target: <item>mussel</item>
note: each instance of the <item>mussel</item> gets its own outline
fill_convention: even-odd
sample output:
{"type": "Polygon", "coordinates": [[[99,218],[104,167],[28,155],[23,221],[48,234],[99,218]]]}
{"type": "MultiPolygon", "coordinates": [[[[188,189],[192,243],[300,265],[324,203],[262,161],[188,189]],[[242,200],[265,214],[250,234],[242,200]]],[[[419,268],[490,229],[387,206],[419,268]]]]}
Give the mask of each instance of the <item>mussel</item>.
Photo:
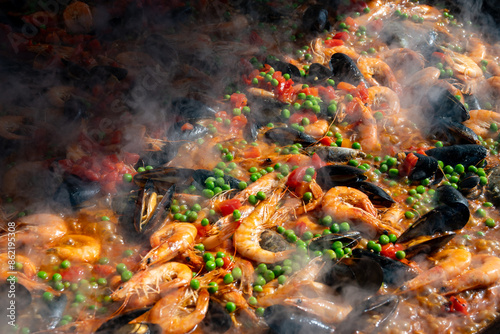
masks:
{"type": "Polygon", "coordinates": [[[415,240],[410,241],[407,246],[408,246],[405,250],[406,257],[404,258],[410,259],[418,255],[431,254],[436,252],[444,246],[455,237],[456,233],[451,231],[435,236],[429,237],[421,237],[415,240]]]}
{"type": "Polygon", "coordinates": [[[500,205],[500,167],[498,166],[491,170],[488,177],[488,181],[487,194],[489,199],[497,205],[500,205]]]}
{"type": "Polygon", "coordinates": [[[365,153],[359,150],[348,148],[343,147],[321,146],[310,146],[305,149],[309,154],[316,153],[323,161],[330,162],[346,162],[357,157],[364,157],[365,153]]]}
{"type": "Polygon", "coordinates": [[[302,25],[305,31],[312,32],[317,32],[319,33],[325,30],[329,30],[331,26],[329,20],[329,15],[328,10],[321,5],[312,5],[306,10],[302,18],[302,25]]]}
{"type": "Polygon", "coordinates": [[[356,231],[351,231],[353,232],[348,232],[340,234],[336,234],[334,233],[325,235],[312,239],[309,245],[310,250],[317,250],[330,249],[333,242],[338,241],[342,242],[344,247],[354,248],[358,243],[361,238],[360,232],[356,231]]]}
{"type": "Polygon", "coordinates": [[[184,122],[179,122],[175,123],[169,128],[167,132],[167,136],[168,140],[173,141],[193,141],[197,139],[205,136],[208,132],[208,128],[205,127],[199,124],[189,124],[192,126],[186,127],[187,122],[183,121],[184,122]]]}
{"type": "Polygon", "coordinates": [[[332,71],[328,68],[318,63],[312,63],[309,68],[308,75],[306,78],[309,82],[313,83],[320,82],[324,81],[328,79],[333,75],[332,71]]]}
{"type": "Polygon", "coordinates": [[[137,232],[146,235],[153,233],[163,222],[168,214],[172,199],[172,197],[175,192],[175,185],[173,185],[163,194],[159,194],[152,181],[149,180],[141,190],[139,190],[134,217],[134,225],[137,232]]]}
{"type": "Polygon", "coordinates": [[[59,203],[66,207],[71,207],[75,209],[79,207],[83,203],[89,200],[99,194],[101,190],[100,182],[93,182],[84,180],[73,174],[65,173],[63,176],[63,182],[56,191],[53,198],[55,202],[59,203]]]}
{"type": "Polygon", "coordinates": [[[259,243],[262,248],[269,251],[274,252],[279,252],[294,248],[290,243],[289,244],[286,240],[282,235],[272,230],[266,230],[261,233],[259,243]]]}
{"type": "Polygon", "coordinates": [[[142,308],[123,313],[114,317],[107,321],[103,324],[96,330],[95,334],[161,334],[163,331],[159,325],[148,323],[143,323],[129,324],[129,322],[135,319],[149,310],[151,308],[142,308]]]}
{"type": "Polygon", "coordinates": [[[484,187],[481,183],[481,179],[480,176],[474,173],[466,173],[460,180],[458,185],[461,193],[468,199],[475,199],[479,197],[483,193],[484,187]]]}
{"type": "Polygon", "coordinates": [[[295,143],[299,143],[304,146],[308,146],[312,145],[318,141],[309,135],[295,129],[291,128],[280,127],[276,127],[268,130],[265,134],[265,137],[268,142],[277,143],[281,145],[289,145],[295,143]]]}
{"type": "Polygon", "coordinates": [[[207,312],[205,317],[200,324],[200,328],[205,332],[212,333],[224,333],[229,330],[232,326],[232,320],[229,314],[222,305],[217,302],[210,300],[207,312]]]}
{"type": "Polygon", "coordinates": [[[438,170],[438,160],[432,157],[426,155],[415,153],[411,153],[418,159],[414,166],[410,171],[408,177],[412,181],[420,181],[434,176],[438,170]]]}
{"type": "Polygon", "coordinates": [[[431,236],[438,233],[460,230],[466,225],[470,217],[470,212],[467,199],[455,189],[450,186],[442,186],[437,189],[436,194],[438,201],[443,204],[430,211],[419,219],[409,228],[399,236],[397,242],[402,243],[407,242],[420,236],[431,236]]]}
{"type": "Polygon", "coordinates": [[[264,319],[273,334],[301,334],[305,333],[326,334],[330,334],[334,332],[333,328],[319,320],[313,317],[308,313],[290,306],[278,305],[273,305],[266,308],[264,312],[264,319]]]}
{"type": "Polygon", "coordinates": [[[347,334],[356,333],[354,332],[369,330],[370,333],[376,333],[383,329],[387,322],[395,312],[399,304],[399,297],[394,295],[377,295],[369,298],[353,308],[346,318],[336,329],[336,333],[347,334]],[[369,321],[375,318],[375,322],[369,321]]]}
{"type": "Polygon", "coordinates": [[[330,68],[332,72],[332,78],[336,83],[341,82],[346,82],[352,84],[356,86],[363,81],[366,85],[365,79],[363,75],[359,69],[356,64],[350,57],[345,54],[341,53],[336,53],[332,55],[329,64],[330,68]]]}
{"type": "Polygon", "coordinates": [[[383,276],[383,281],[388,284],[392,286],[398,286],[410,279],[411,279],[417,276],[417,272],[412,268],[405,264],[399,261],[393,260],[390,258],[374,253],[370,251],[358,248],[353,250],[352,254],[354,258],[368,258],[374,260],[382,268],[383,276]]]}
{"type": "Polygon", "coordinates": [[[458,164],[462,164],[466,169],[471,165],[476,166],[480,166],[482,161],[486,158],[488,154],[488,150],[484,147],[480,145],[470,144],[464,145],[455,145],[436,148],[425,151],[427,155],[441,161],[446,165],[454,166],[458,164]]]}
{"type": "Polygon", "coordinates": [[[185,119],[196,119],[214,117],[217,111],[210,107],[209,107],[200,101],[188,98],[177,98],[172,101],[170,112],[170,114],[185,119]]]}
{"type": "Polygon", "coordinates": [[[266,63],[270,65],[275,71],[279,71],[283,74],[289,74],[290,76],[293,80],[300,79],[301,77],[300,70],[294,65],[293,64],[281,61],[274,58],[268,58],[270,57],[266,58],[266,63]]]}

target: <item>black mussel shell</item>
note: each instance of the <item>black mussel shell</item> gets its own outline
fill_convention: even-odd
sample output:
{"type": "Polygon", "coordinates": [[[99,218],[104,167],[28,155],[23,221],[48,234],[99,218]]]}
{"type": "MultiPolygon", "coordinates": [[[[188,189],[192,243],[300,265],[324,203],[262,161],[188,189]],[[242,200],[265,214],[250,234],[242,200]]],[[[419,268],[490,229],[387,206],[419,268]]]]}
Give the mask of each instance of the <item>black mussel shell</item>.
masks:
{"type": "Polygon", "coordinates": [[[320,274],[319,281],[329,286],[344,299],[348,299],[352,304],[358,301],[373,295],[379,290],[384,280],[384,275],[383,270],[377,261],[365,256],[359,257],[355,256],[352,258],[346,258],[337,263],[332,261],[327,263],[322,269],[320,274]]]}
{"type": "Polygon", "coordinates": [[[268,142],[277,143],[281,145],[288,145],[296,143],[300,143],[304,146],[308,146],[312,145],[318,141],[309,135],[299,131],[292,128],[277,127],[268,130],[265,134],[265,137],[268,142]]]}
{"type": "Polygon", "coordinates": [[[126,69],[118,67],[103,65],[98,65],[90,69],[90,75],[92,80],[100,81],[101,82],[105,81],[111,76],[113,76],[120,81],[124,80],[129,72],[126,69]]]}
{"type": "Polygon", "coordinates": [[[318,63],[314,63],[310,65],[307,78],[306,78],[308,82],[314,83],[319,81],[320,82],[328,79],[333,75],[331,70],[328,68],[318,63]]]}
{"type": "Polygon", "coordinates": [[[63,182],[56,191],[53,197],[54,201],[64,206],[69,207],[78,208],[82,203],[87,201],[99,194],[101,190],[100,182],[93,182],[84,180],[73,174],[65,173],[63,176],[63,182]]]}
{"type": "Polygon", "coordinates": [[[352,254],[354,258],[369,258],[375,261],[379,264],[382,269],[384,276],[383,281],[389,285],[394,286],[398,286],[407,281],[417,276],[418,274],[415,270],[402,262],[393,260],[387,257],[374,253],[370,251],[358,248],[353,250],[352,254]]]}
{"type": "Polygon", "coordinates": [[[346,55],[342,53],[336,53],[332,55],[330,62],[330,68],[332,72],[332,79],[337,83],[342,82],[346,82],[352,84],[356,86],[365,81],[364,77],[354,61],[346,55]]]}
{"type": "Polygon", "coordinates": [[[427,116],[431,119],[447,119],[454,122],[461,123],[469,119],[470,115],[461,102],[455,97],[445,88],[438,86],[434,86],[429,89],[427,97],[431,108],[427,110],[426,116],[427,116]]]}
{"type": "Polygon", "coordinates": [[[232,325],[232,321],[231,317],[224,307],[218,303],[212,300],[210,300],[207,312],[205,317],[201,323],[200,326],[203,332],[212,333],[224,333],[230,329],[232,325]]]}
{"type": "Polygon", "coordinates": [[[463,228],[468,222],[470,215],[469,210],[464,208],[462,204],[457,203],[450,205],[441,205],[430,211],[419,219],[398,238],[397,242],[402,243],[407,242],[420,236],[431,236],[437,233],[440,233],[459,230],[463,228]]]}
{"type": "Polygon", "coordinates": [[[351,232],[347,232],[342,234],[333,234],[335,233],[325,235],[312,239],[310,245],[309,243],[309,248],[314,251],[319,250],[330,249],[333,242],[337,241],[341,241],[344,247],[354,248],[358,243],[361,238],[361,234],[356,231],[351,232]]]}
{"type": "Polygon", "coordinates": [[[69,79],[80,81],[84,81],[88,79],[90,75],[90,72],[85,68],[71,61],[63,59],[60,59],[64,66],[64,69],[63,74],[69,79]]]}
{"type": "Polygon", "coordinates": [[[491,170],[488,176],[487,196],[491,201],[497,205],[500,205],[500,166],[497,166],[491,170]]]}
{"type": "Polygon", "coordinates": [[[365,171],[361,169],[352,166],[342,165],[327,165],[317,170],[317,174],[316,181],[323,189],[329,189],[335,186],[341,186],[360,181],[364,181],[368,178],[364,175],[365,171]]]}
{"type": "Polygon", "coordinates": [[[273,252],[279,252],[288,250],[293,248],[290,243],[288,243],[284,237],[280,234],[272,230],[266,230],[261,233],[259,242],[261,247],[266,250],[273,252]]]}
{"type": "MultiPolygon", "coordinates": [[[[205,180],[209,177],[215,177],[215,173],[213,171],[202,169],[198,169],[193,171],[192,176],[197,186],[199,186],[203,188],[204,183],[205,185],[205,180]]],[[[225,174],[223,178],[224,178],[225,183],[230,185],[232,189],[238,189],[240,181],[242,180],[240,180],[230,175],[225,174]]]]}
{"type": "Polygon", "coordinates": [[[202,102],[197,100],[192,99],[182,97],[184,98],[177,98],[172,101],[172,106],[169,115],[180,117],[184,119],[198,119],[214,117],[217,111],[210,107],[209,107],[202,102]]]}
{"type": "Polygon", "coordinates": [[[479,101],[475,95],[470,94],[463,94],[465,104],[466,102],[470,110],[478,110],[482,109],[480,104],[479,101]]]}
{"type": "MultiPolygon", "coordinates": [[[[137,232],[145,235],[149,235],[156,231],[165,220],[169,212],[169,209],[171,205],[172,198],[175,192],[175,185],[173,185],[164,193],[162,198],[159,202],[148,220],[144,221],[143,220],[144,213],[142,209],[142,206],[144,202],[148,203],[148,200],[155,192],[157,196],[160,195],[155,188],[152,181],[148,181],[143,189],[140,190],[136,204],[136,211],[134,217],[134,225],[137,232]]],[[[143,209],[148,212],[147,208],[143,209]]]]}
{"type": "Polygon", "coordinates": [[[440,203],[445,204],[452,206],[452,205],[461,204],[468,209],[469,205],[468,201],[458,190],[453,187],[449,185],[442,185],[436,189],[436,193],[435,195],[437,199],[440,203]]]}
{"type": "Polygon", "coordinates": [[[205,136],[208,132],[208,128],[205,127],[199,124],[192,124],[193,129],[187,130],[182,130],[182,128],[187,122],[179,122],[175,123],[171,126],[167,132],[167,136],[168,140],[173,141],[193,141],[197,139],[205,136]]]}
{"type": "Polygon", "coordinates": [[[302,19],[302,25],[305,31],[312,32],[316,32],[320,33],[325,30],[329,30],[331,26],[329,20],[329,15],[328,10],[321,5],[311,5],[305,12],[302,19]]]}
{"type": "Polygon", "coordinates": [[[445,232],[443,234],[429,238],[424,238],[422,242],[420,238],[416,240],[412,240],[409,245],[405,250],[406,258],[409,259],[415,256],[425,254],[431,254],[438,251],[440,249],[453,239],[456,234],[455,232],[445,232]]]}
{"type": "Polygon", "coordinates": [[[435,139],[441,140],[449,143],[453,145],[472,144],[481,144],[479,138],[475,132],[461,123],[453,121],[446,119],[437,119],[434,124],[429,127],[428,135],[435,139]]]}
{"type": "Polygon", "coordinates": [[[414,167],[411,171],[408,178],[412,181],[419,181],[423,180],[427,178],[431,178],[435,174],[438,169],[438,162],[435,158],[424,155],[423,154],[413,153],[418,159],[418,160],[414,167]]]}
{"type": "Polygon", "coordinates": [[[341,324],[336,327],[336,333],[345,334],[349,334],[364,331],[367,326],[370,330],[370,333],[376,333],[383,329],[387,322],[395,312],[399,304],[399,297],[394,295],[379,295],[377,296],[373,296],[354,307],[341,324]],[[378,315],[376,324],[371,322],[371,321],[374,315],[378,315]]]}
{"type": "MultiPolygon", "coordinates": [[[[123,313],[116,316],[107,321],[103,324],[96,330],[95,334],[115,334],[118,329],[126,325],[131,321],[135,319],[143,314],[151,308],[142,308],[123,313]]],[[[133,331],[129,333],[134,333],[133,331]]],[[[158,332],[153,332],[156,333],[158,332]]]]}
{"type": "Polygon", "coordinates": [[[247,122],[243,131],[243,136],[246,141],[251,142],[256,141],[258,137],[259,131],[263,124],[258,124],[260,123],[253,121],[255,122],[247,122]]]}
{"type": "Polygon", "coordinates": [[[173,159],[177,154],[179,148],[181,144],[180,142],[165,142],[161,149],[157,151],[148,151],[143,154],[134,168],[149,166],[158,166],[163,165],[167,163],[173,159]]]}
{"type": "Polygon", "coordinates": [[[466,198],[471,199],[475,199],[479,197],[483,193],[484,187],[480,183],[480,176],[474,173],[467,173],[460,179],[459,186],[460,191],[466,198]]]}
{"type": "Polygon", "coordinates": [[[300,71],[295,65],[272,58],[266,58],[265,62],[271,66],[275,71],[279,71],[283,74],[288,74],[290,75],[292,79],[300,79],[301,77],[300,71]]]}
{"type": "Polygon", "coordinates": [[[80,121],[89,117],[90,115],[89,109],[89,105],[81,99],[73,97],[70,97],[64,104],[63,113],[66,119],[71,122],[75,122],[80,121]]]}
{"type": "Polygon", "coordinates": [[[335,331],[328,325],[313,317],[308,313],[300,310],[294,307],[281,305],[277,304],[266,308],[264,312],[264,319],[273,334],[302,334],[306,333],[323,334],[330,334],[335,331]]]}
{"type": "Polygon", "coordinates": [[[316,153],[323,161],[330,162],[346,162],[357,157],[363,157],[366,155],[362,151],[349,148],[342,147],[322,146],[312,146],[305,149],[309,154],[316,153]]]}
{"type": "Polygon", "coordinates": [[[476,166],[480,166],[481,162],[486,158],[488,154],[488,150],[484,147],[480,145],[472,144],[468,144],[464,145],[455,145],[436,148],[431,149],[424,152],[429,156],[433,157],[438,160],[443,161],[444,164],[454,166],[458,164],[462,164],[466,169],[471,165],[476,166]]]}
{"type": "Polygon", "coordinates": [[[51,303],[45,303],[41,304],[41,307],[38,312],[40,316],[47,324],[47,329],[54,329],[58,325],[62,318],[66,308],[67,304],[67,298],[66,294],[62,294],[58,296],[55,296],[51,303]]]}
{"type": "Polygon", "coordinates": [[[359,190],[367,195],[372,203],[376,205],[385,207],[389,207],[395,202],[393,198],[384,190],[378,186],[375,185],[369,182],[363,181],[358,181],[356,182],[348,183],[347,186],[358,189],[359,190]]]}

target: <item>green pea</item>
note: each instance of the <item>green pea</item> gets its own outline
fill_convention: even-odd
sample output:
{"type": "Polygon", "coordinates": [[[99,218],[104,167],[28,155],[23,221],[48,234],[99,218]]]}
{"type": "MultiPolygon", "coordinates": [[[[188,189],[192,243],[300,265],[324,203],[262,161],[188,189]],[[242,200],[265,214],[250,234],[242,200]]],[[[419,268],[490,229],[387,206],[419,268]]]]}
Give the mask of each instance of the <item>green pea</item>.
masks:
{"type": "Polygon", "coordinates": [[[122,273],[121,274],[121,279],[124,283],[125,282],[129,280],[133,277],[133,273],[130,271],[127,270],[122,273]]]}
{"type": "Polygon", "coordinates": [[[492,228],[496,226],[496,224],[495,220],[491,218],[487,218],[485,221],[486,226],[492,228]]]}
{"type": "Polygon", "coordinates": [[[124,175],[123,173],[122,179],[123,177],[123,181],[128,183],[132,182],[133,178],[131,174],[127,173],[125,173],[124,175]]]}
{"type": "Polygon", "coordinates": [[[44,280],[48,279],[48,274],[44,271],[39,271],[37,274],[37,275],[40,279],[44,280]]]}
{"type": "Polygon", "coordinates": [[[348,232],[350,230],[350,226],[349,223],[345,222],[342,222],[339,226],[341,232],[348,232]]]}
{"type": "Polygon", "coordinates": [[[200,287],[200,283],[198,279],[192,279],[190,282],[190,287],[195,290],[198,290],[200,287]]]}
{"type": "Polygon", "coordinates": [[[306,203],[312,200],[313,196],[311,192],[306,192],[305,194],[304,192],[303,199],[305,203],[306,201],[306,203]]]}
{"type": "Polygon", "coordinates": [[[229,273],[224,276],[223,280],[225,284],[229,284],[233,282],[234,280],[233,274],[229,273]]]}
{"type": "Polygon", "coordinates": [[[213,293],[212,294],[217,292],[218,290],[218,284],[215,282],[210,282],[208,285],[208,289],[207,289],[209,293],[213,293]]]}
{"type": "Polygon", "coordinates": [[[406,253],[404,251],[400,250],[401,251],[396,251],[395,255],[397,259],[401,260],[405,258],[406,257],[406,253]]]}
{"type": "Polygon", "coordinates": [[[484,209],[480,208],[475,211],[477,212],[475,212],[478,217],[482,217],[482,218],[486,217],[486,211],[484,209]]]}
{"type": "Polygon", "coordinates": [[[265,200],[266,198],[266,194],[264,192],[260,191],[258,193],[257,191],[256,198],[260,200],[265,200]]]}
{"type": "Polygon", "coordinates": [[[390,241],[390,239],[388,235],[381,235],[379,238],[379,243],[382,245],[388,244],[390,241]]]}

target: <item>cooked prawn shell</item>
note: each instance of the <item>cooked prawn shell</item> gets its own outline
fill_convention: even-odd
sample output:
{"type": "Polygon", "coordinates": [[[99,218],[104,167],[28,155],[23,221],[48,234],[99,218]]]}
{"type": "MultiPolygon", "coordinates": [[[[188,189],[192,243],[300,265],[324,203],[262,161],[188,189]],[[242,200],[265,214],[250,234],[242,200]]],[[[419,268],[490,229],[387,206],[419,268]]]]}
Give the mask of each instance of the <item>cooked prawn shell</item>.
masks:
{"type": "Polygon", "coordinates": [[[76,262],[82,262],[91,263],[95,261],[99,258],[101,251],[101,244],[99,240],[89,236],[72,234],[61,237],[55,247],[53,247],[49,250],[61,258],[76,262]]]}

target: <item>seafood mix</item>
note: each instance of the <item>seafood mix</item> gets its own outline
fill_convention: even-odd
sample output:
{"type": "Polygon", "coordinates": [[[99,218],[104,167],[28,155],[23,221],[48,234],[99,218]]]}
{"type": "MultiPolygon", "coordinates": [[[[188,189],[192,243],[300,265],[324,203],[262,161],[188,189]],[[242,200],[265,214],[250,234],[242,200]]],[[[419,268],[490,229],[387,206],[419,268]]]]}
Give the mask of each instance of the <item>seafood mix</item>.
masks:
{"type": "Polygon", "coordinates": [[[296,1],[75,1],[0,1],[0,87],[0,176],[1,333],[10,333],[416,333],[497,333],[500,329],[500,168],[499,149],[500,99],[500,44],[494,22],[495,8],[485,1],[481,17],[452,3],[399,0],[296,1]]]}

